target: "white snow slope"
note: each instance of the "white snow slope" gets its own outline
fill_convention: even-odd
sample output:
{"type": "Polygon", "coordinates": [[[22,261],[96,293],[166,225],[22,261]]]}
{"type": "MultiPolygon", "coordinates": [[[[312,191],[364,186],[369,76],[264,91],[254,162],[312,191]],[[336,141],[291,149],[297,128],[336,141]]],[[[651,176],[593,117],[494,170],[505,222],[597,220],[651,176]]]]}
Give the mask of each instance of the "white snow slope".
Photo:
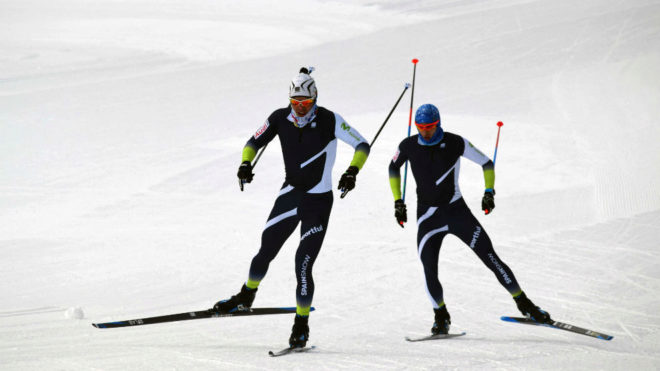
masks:
{"type": "MultiPolygon", "coordinates": [[[[660,253],[657,241],[660,213],[660,0],[565,0],[279,1],[145,0],[0,0],[0,361],[1,370],[416,369],[660,369],[660,253]],[[504,121],[497,160],[497,209],[487,217],[479,210],[484,181],[479,166],[463,161],[461,186],[465,199],[530,297],[559,320],[614,335],[610,342],[541,327],[529,327],[501,322],[499,316],[518,314],[512,299],[472,252],[454,237],[445,238],[439,265],[453,329],[469,333],[460,339],[411,344],[403,336],[428,334],[433,318],[416,252],[414,219],[402,230],[395,223],[386,167],[400,140],[406,136],[410,95],[406,95],[376,143],[354,190],[343,200],[336,195],[329,230],[314,270],[316,311],[310,318],[312,353],[271,359],[266,351],[286,346],[293,318],[289,315],[204,320],[122,329],[97,330],[89,324],[204,309],[238,291],[260,242],[260,234],[284,175],[278,142],[269,146],[256,168],[256,180],[240,193],[235,176],[243,144],[273,110],[286,105],[288,82],[302,65],[315,65],[320,104],[340,113],[366,137],[371,140],[412,73],[411,58],[419,58],[414,105],[430,102],[440,107],[444,129],[461,135],[492,156],[498,121],[504,121]]],[[[285,245],[259,289],[254,306],[295,306],[294,255],[297,233],[285,245]]],[[[334,182],[349,164],[353,149],[340,143],[334,182]]],[[[415,210],[414,181],[409,180],[407,201],[411,218],[415,210]]]]}

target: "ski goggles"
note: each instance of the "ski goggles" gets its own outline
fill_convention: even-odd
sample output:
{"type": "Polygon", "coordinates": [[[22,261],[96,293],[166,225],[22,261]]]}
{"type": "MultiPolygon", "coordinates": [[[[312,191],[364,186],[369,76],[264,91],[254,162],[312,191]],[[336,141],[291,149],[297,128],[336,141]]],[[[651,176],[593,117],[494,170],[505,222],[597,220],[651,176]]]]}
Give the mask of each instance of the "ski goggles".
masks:
{"type": "Polygon", "coordinates": [[[301,100],[293,99],[295,98],[290,98],[290,104],[294,107],[301,106],[307,108],[313,106],[315,100],[314,98],[310,98],[301,100]]]}
{"type": "Polygon", "coordinates": [[[415,122],[416,127],[420,130],[429,130],[437,126],[439,122],[439,120],[431,123],[419,123],[415,122]]]}

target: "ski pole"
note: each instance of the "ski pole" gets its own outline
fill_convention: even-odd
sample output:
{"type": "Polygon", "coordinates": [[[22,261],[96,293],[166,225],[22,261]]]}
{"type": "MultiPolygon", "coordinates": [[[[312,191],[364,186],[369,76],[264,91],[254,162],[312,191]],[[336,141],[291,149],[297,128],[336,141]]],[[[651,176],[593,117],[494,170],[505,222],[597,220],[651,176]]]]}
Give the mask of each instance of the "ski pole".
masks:
{"type": "MultiPolygon", "coordinates": [[[[268,144],[268,142],[260,151],[257,155],[252,166],[252,170],[256,167],[256,163],[257,165],[259,159],[265,150],[268,144]]],[[[244,189],[244,185],[246,182],[246,181],[242,179],[238,179],[239,185],[240,190],[243,191],[244,189]]]]}
{"type": "Polygon", "coordinates": [[[253,166],[252,164],[252,169],[254,169],[255,168],[258,161],[261,156],[265,150],[268,144],[267,142],[258,154],[254,161],[253,166]]]}
{"type": "Polygon", "coordinates": [[[395,110],[403,96],[407,90],[411,85],[410,83],[406,83],[403,91],[396,102],[387,116],[385,120],[376,134],[374,138],[370,143],[370,147],[372,147],[374,143],[384,127],[391,116],[394,110],[395,110]]]}
{"type": "Polygon", "coordinates": [[[500,134],[500,130],[503,125],[503,122],[500,121],[497,123],[498,129],[496,143],[493,160],[493,166],[495,165],[497,154],[498,147],[500,134]]]}
{"type": "MultiPolygon", "coordinates": [[[[408,133],[408,137],[410,136],[411,132],[412,113],[413,109],[414,92],[415,84],[416,66],[419,60],[415,58],[411,60],[414,65],[413,72],[412,89],[411,93],[410,110],[409,114],[408,133]]],[[[407,175],[408,163],[406,160],[404,171],[404,181],[402,199],[405,203],[406,186],[407,182],[407,175]]]]}
{"type": "MultiPolygon", "coordinates": [[[[407,90],[410,86],[410,84],[406,83],[403,91],[394,105],[383,123],[376,134],[374,138],[371,142],[369,146],[372,147],[377,138],[389,119],[395,109],[398,105],[403,96],[407,90]]],[[[342,199],[346,196],[349,191],[349,189],[344,189],[340,197],[342,199]]]]}

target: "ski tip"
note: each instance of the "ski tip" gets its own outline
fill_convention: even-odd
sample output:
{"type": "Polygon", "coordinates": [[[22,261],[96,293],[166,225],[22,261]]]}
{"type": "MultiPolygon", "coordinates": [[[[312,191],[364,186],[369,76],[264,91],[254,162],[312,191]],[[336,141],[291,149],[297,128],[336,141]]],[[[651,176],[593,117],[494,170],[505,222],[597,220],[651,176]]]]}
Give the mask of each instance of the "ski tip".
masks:
{"type": "Polygon", "coordinates": [[[512,322],[518,322],[515,318],[507,316],[502,316],[499,318],[503,321],[512,322]]]}
{"type": "Polygon", "coordinates": [[[93,326],[96,328],[102,329],[116,327],[121,327],[126,324],[126,321],[116,321],[118,322],[98,323],[92,323],[92,327],[93,326]],[[121,326],[116,326],[116,325],[120,325],[121,326]]]}

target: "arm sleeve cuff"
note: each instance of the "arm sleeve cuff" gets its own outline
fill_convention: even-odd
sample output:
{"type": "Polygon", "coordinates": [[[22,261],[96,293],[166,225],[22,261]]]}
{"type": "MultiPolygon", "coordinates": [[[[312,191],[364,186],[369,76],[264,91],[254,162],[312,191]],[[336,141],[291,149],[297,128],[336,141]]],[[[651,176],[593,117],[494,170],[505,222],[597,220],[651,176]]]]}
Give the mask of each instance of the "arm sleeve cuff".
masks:
{"type": "Polygon", "coordinates": [[[390,185],[394,199],[395,200],[401,199],[402,198],[401,191],[401,178],[399,177],[390,177],[389,180],[390,181],[390,185]]]}
{"type": "Polygon", "coordinates": [[[349,166],[354,166],[361,170],[367,159],[369,154],[370,149],[369,145],[365,142],[359,144],[356,148],[356,150],[352,160],[349,166]]]}
{"type": "Polygon", "coordinates": [[[243,147],[242,158],[242,162],[247,161],[252,162],[256,156],[256,151],[250,144],[246,144],[244,148],[243,147]]]}
{"type": "Polygon", "coordinates": [[[485,165],[483,170],[485,183],[485,188],[488,189],[494,189],[495,175],[494,170],[493,168],[487,169],[485,165]]]}

